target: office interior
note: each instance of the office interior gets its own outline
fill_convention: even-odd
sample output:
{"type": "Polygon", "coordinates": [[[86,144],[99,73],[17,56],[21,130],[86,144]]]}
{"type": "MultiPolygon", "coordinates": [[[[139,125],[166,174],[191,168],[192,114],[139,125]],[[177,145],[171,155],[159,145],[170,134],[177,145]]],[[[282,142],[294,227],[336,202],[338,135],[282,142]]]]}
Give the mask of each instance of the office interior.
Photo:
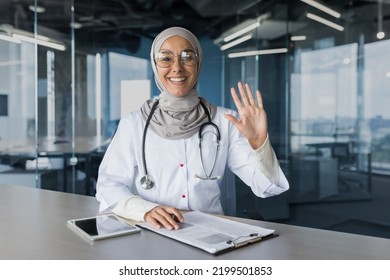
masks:
{"type": "Polygon", "coordinates": [[[166,27],[180,26],[190,29],[201,41],[204,57],[198,87],[200,95],[217,105],[236,109],[229,90],[240,81],[248,82],[252,88],[261,90],[269,124],[269,138],[290,183],[290,190],[280,196],[264,199],[258,198],[234,175],[228,172],[224,180],[223,201],[226,215],[381,237],[390,238],[390,92],[390,0],[324,0],[320,1],[246,0],[105,0],[1,0],[0,5],[0,183],[93,196],[100,162],[121,117],[140,106],[146,99],[158,97],[159,91],[155,85],[149,57],[150,46],[155,35],[166,27]]]}

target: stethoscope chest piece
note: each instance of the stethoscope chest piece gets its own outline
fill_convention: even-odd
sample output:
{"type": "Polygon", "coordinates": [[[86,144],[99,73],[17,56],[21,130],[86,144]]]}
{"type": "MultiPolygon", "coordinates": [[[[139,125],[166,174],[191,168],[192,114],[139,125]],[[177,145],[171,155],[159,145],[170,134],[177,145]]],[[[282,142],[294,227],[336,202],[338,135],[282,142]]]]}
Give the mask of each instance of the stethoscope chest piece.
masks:
{"type": "Polygon", "coordinates": [[[148,190],[154,187],[155,183],[155,182],[154,178],[150,175],[144,175],[140,180],[141,187],[147,190],[148,190]]]}

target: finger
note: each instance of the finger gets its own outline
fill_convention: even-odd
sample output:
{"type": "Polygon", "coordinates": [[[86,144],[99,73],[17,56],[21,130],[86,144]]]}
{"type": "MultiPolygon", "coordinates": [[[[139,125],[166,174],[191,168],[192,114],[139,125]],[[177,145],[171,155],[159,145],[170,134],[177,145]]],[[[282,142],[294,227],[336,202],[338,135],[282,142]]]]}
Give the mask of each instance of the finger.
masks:
{"type": "Polygon", "coordinates": [[[179,210],[174,207],[164,206],[160,209],[161,211],[160,215],[164,217],[163,221],[162,219],[161,221],[165,227],[167,227],[169,229],[179,229],[180,227],[178,223],[184,223],[184,218],[179,210]]]}
{"type": "Polygon", "coordinates": [[[162,207],[157,207],[153,209],[152,209],[145,218],[145,220],[151,224],[156,228],[161,228],[162,226],[168,229],[173,229],[173,226],[168,222],[166,217],[165,215],[170,216],[166,212],[162,207]]]}
{"type": "Polygon", "coordinates": [[[157,229],[160,229],[161,228],[161,224],[153,217],[153,213],[152,212],[148,212],[145,216],[145,221],[149,223],[154,227],[157,229]]]}
{"type": "Polygon", "coordinates": [[[179,226],[175,220],[175,216],[173,213],[174,208],[168,207],[163,207],[165,208],[160,208],[159,211],[158,221],[166,228],[170,230],[173,229],[179,229],[179,226]]]}
{"type": "Polygon", "coordinates": [[[254,105],[256,104],[254,98],[250,87],[248,83],[246,83],[245,86],[248,98],[250,104],[254,105]]]}
{"type": "Polygon", "coordinates": [[[243,106],[239,97],[238,96],[238,95],[234,87],[232,87],[231,90],[231,94],[234,102],[238,111],[243,108],[243,106]]]}
{"type": "Polygon", "coordinates": [[[174,208],[171,214],[172,216],[173,214],[173,219],[178,222],[180,223],[184,223],[184,218],[180,211],[175,208],[174,208]]]}
{"type": "Polygon", "coordinates": [[[239,82],[238,84],[238,88],[241,96],[242,102],[244,106],[250,105],[250,103],[247,97],[247,94],[245,89],[242,83],[243,82],[239,82]]]}
{"type": "Polygon", "coordinates": [[[261,92],[258,90],[257,89],[256,93],[258,105],[259,108],[263,109],[263,102],[261,92]]]}
{"type": "Polygon", "coordinates": [[[172,229],[178,230],[180,227],[178,223],[183,223],[184,221],[184,219],[180,212],[176,209],[174,208],[170,209],[172,208],[166,210],[169,215],[168,217],[165,217],[170,227],[171,225],[172,229]]]}
{"type": "Polygon", "coordinates": [[[166,228],[170,230],[175,229],[177,229],[176,230],[180,228],[178,224],[175,220],[175,216],[174,215],[170,215],[167,217],[162,217],[164,218],[159,221],[163,224],[163,226],[166,228]]]}

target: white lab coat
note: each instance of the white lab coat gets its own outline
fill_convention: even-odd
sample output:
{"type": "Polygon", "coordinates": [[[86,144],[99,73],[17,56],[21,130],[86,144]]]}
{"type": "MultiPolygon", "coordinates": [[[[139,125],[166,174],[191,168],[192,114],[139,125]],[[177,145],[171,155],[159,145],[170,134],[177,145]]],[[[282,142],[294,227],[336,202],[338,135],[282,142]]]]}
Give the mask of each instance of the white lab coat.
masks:
{"type": "MultiPolygon", "coordinates": [[[[140,186],[140,179],[145,173],[142,158],[142,141],[145,122],[141,115],[140,110],[129,114],[120,121],[118,128],[106,152],[99,169],[96,198],[100,203],[100,211],[106,211],[127,197],[140,196],[145,200],[162,205],[172,206],[182,210],[197,210],[209,213],[223,214],[220,198],[221,193],[220,188],[221,180],[202,180],[193,175],[205,176],[200,159],[198,133],[187,139],[173,140],[164,139],[156,134],[149,128],[147,132],[145,150],[148,174],[153,176],[156,183],[152,189],[146,190],[140,186]]],[[[259,197],[267,197],[279,194],[287,190],[289,185],[277,162],[274,152],[267,140],[268,149],[265,153],[266,157],[260,152],[256,153],[249,145],[247,141],[224,115],[228,113],[236,115],[235,111],[218,106],[217,112],[212,121],[219,127],[221,138],[216,164],[211,176],[223,176],[226,166],[252,189],[253,193],[259,197]],[[261,162],[268,163],[268,170],[264,170],[261,162]]],[[[212,133],[206,133],[202,146],[204,163],[206,172],[210,173],[215,155],[215,138],[212,133]]]]}

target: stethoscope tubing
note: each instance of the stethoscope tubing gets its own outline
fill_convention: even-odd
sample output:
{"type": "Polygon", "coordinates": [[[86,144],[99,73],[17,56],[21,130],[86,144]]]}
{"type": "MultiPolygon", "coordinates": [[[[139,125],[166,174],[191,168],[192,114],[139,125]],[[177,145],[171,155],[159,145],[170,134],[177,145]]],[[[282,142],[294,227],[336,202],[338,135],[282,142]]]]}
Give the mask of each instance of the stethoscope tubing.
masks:
{"type": "MultiPolygon", "coordinates": [[[[205,123],[200,126],[198,135],[199,141],[200,158],[202,167],[206,177],[202,177],[197,175],[194,176],[203,180],[216,180],[220,178],[220,176],[215,177],[211,177],[212,172],[213,173],[217,159],[219,148],[220,136],[220,132],[218,126],[212,122],[210,114],[205,105],[200,101],[201,106],[202,106],[206,113],[209,121],[205,123]],[[204,166],[202,152],[203,130],[207,125],[211,125],[215,130],[214,134],[216,135],[217,139],[217,147],[211,171],[209,174],[207,174],[204,166]]],[[[141,177],[140,184],[145,189],[152,189],[155,183],[154,178],[150,175],[148,173],[146,161],[146,146],[145,148],[146,142],[146,136],[149,125],[155,111],[159,103],[159,100],[156,100],[152,107],[144,127],[142,145],[142,156],[143,164],[145,175],[141,177]]]]}
{"type": "Polygon", "coordinates": [[[196,177],[205,180],[209,179],[212,180],[219,179],[219,177],[211,177],[215,167],[220,146],[219,144],[220,140],[220,134],[219,129],[217,125],[210,121],[201,125],[201,126],[199,130],[199,137],[198,135],[199,141],[199,151],[202,168],[205,175],[205,177],[198,176],[196,177]],[[204,164],[202,149],[203,136],[204,134],[203,132],[206,126],[210,126],[211,125],[215,130],[215,132],[210,132],[216,135],[217,139],[217,148],[215,154],[214,160],[213,161],[212,168],[209,174],[206,172],[204,164]]]}
{"type": "Polygon", "coordinates": [[[142,155],[143,165],[145,173],[145,175],[141,177],[140,182],[141,186],[145,189],[148,190],[154,187],[155,183],[155,182],[154,178],[150,175],[149,176],[146,163],[145,148],[145,144],[147,129],[148,127],[154,112],[156,108],[159,103],[159,100],[157,100],[152,107],[149,115],[146,122],[145,127],[143,134],[142,149],[142,155]]]}

